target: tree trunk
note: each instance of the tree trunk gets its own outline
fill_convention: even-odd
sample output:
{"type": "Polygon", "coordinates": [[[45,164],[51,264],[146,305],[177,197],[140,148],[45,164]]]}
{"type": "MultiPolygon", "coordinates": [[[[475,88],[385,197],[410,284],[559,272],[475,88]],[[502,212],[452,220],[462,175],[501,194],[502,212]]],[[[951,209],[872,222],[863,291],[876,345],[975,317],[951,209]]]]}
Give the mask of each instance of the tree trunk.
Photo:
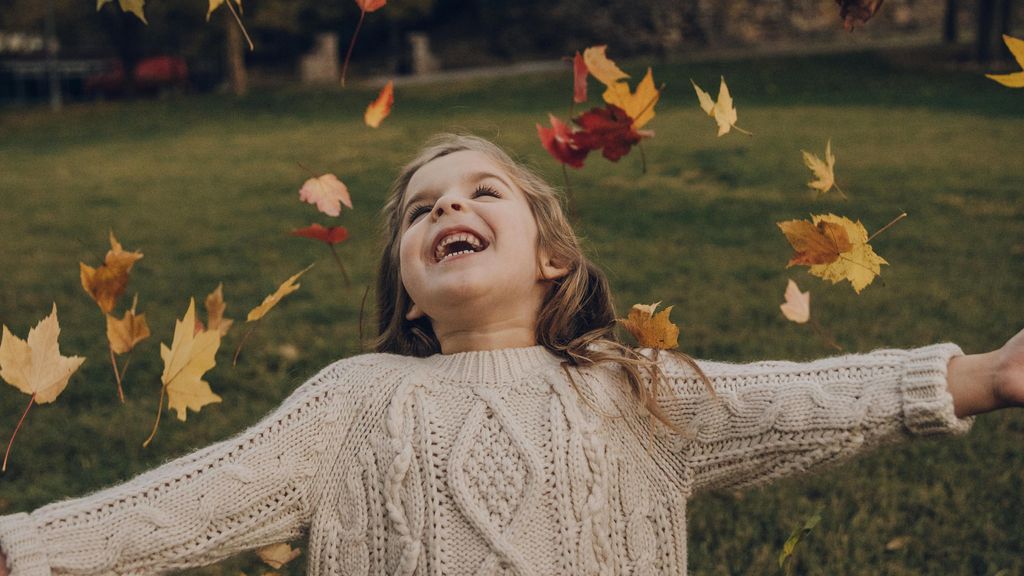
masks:
{"type": "Polygon", "coordinates": [[[979,0],[977,16],[977,32],[975,44],[975,52],[976,60],[981,63],[986,63],[990,62],[992,55],[992,38],[993,26],[996,13],[996,0],[979,0]]]}
{"type": "Polygon", "coordinates": [[[225,54],[232,92],[237,96],[243,96],[247,94],[248,88],[248,79],[245,61],[245,46],[241,31],[232,14],[224,9],[226,28],[226,50],[225,54]]]}
{"type": "Polygon", "coordinates": [[[958,0],[946,0],[946,5],[945,9],[943,33],[943,39],[946,44],[955,44],[958,39],[958,0]]]}

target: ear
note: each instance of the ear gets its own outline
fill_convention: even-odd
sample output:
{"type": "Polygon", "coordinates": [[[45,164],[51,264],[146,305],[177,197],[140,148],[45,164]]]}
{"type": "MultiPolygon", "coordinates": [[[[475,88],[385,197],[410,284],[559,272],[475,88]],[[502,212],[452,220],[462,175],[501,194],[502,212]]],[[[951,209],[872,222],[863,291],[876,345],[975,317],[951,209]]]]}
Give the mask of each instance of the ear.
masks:
{"type": "Polygon", "coordinates": [[[538,275],[538,280],[553,280],[561,278],[565,276],[569,273],[570,269],[564,266],[559,262],[551,258],[546,251],[541,251],[540,256],[538,275]]]}
{"type": "Polygon", "coordinates": [[[405,316],[406,320],[412,321],[416,320],[425,316],[425,315],[421,308],[416,304],[412,303],[407,312],[405,316]]]}

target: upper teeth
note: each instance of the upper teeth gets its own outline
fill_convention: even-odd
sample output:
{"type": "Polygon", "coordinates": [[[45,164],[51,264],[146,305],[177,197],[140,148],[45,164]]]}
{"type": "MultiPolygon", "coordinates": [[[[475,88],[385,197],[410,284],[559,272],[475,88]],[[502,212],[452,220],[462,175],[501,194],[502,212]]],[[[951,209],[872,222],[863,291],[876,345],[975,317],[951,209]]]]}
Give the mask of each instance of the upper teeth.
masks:
{"type": "Polygon", "coordinates": [[[480,251],[483,247],[483,242],[473,234],[465,232],[456,232],[441,239],[438,243],[435,249],[435,259],[439,261],[451,256],[459,254],[480,251]],[[448,246],[457,242],[464,242],[470,245],[472,250],[465,250],[449,254],[445,254],[448,246]]]}

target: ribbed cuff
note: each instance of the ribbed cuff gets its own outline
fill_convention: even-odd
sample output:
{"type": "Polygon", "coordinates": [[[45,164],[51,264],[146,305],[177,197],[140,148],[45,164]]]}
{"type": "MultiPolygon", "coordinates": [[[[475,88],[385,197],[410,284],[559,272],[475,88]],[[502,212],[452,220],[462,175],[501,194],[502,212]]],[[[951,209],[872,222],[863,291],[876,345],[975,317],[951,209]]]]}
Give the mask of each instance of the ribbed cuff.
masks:
{"type": "Polygon", "coordinates": [[[943,343],[910,350],[907,358],[901,386],[905,423],[910,432],[921,435],[950,434],[963,434],[970,430],[974,421],[973,417],[957,418],[954,411],[953,399],[947,388],[947,369],[950,358],[964,354],[960,347],[951,343],[943,343]]]}
{"type": "Polygon", "coordinates": [[[0,517],[0,547],[7,559],[7,566],[11,576],[50,576],[51,571],[44,546],[37,532],[32,518],[26,513],[19,513],[11,515],[0,517]]]}

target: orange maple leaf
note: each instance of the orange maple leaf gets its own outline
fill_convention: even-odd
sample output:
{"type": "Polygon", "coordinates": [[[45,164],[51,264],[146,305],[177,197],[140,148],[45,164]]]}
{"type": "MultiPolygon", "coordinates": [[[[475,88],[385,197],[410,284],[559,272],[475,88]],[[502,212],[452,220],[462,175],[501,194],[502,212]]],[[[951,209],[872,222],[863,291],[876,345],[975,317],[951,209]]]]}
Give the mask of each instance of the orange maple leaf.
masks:
{"type": "Polygon", "coordinates": [[[109,236],[111,248],[107,253],[103,264],[96,269],[80,262],[80,280],[84,289],[106,315],[113,310],[117,300],[124,292],[127,285],[129,273],[134,263],[143,257],[142,252],[125,252],[111,230],[109,236]]]}
{"type": "Polygon", "coordinates": [[[377,128],[386,117],[390,114],[394,101],[393,81],[389,80],[380,92],[376,100],[371,103],[367,108],[364,114],[364,121],[366,125],[373,128],[377,128]]]}

